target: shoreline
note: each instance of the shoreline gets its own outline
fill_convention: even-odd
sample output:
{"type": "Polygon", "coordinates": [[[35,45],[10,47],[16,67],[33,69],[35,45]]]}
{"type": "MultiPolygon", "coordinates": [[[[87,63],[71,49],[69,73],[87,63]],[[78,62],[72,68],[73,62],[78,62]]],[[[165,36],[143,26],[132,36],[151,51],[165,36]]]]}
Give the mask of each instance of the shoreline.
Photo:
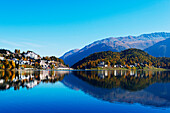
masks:
{"type": "Polygon", "coordinates": [[[0,69],[0,71],[40,71],[44,70],[53,71],[100,71],[105,70],[109,71],[118,70],[133,70],[142,71],[140,70],[147,71],[170,71],[170,69],[157,68],[155,69],[132,69],[120,68],[106,69],[100,69],[95,68],[91,69],[70,69],[66,70],[56,69],[11,69],[13,70],[9,69],[0,69]]]}
{"type": "Polygon", "coordinates": [[[90,71],[95,70],[93,71],[97,70],[95,71],[100,70],[135,70],[139,71],[137,70],[150,71],[170,71],[170,69],[157,68],[155,69],[131,69],[121,68],[107,69],[98,69],[92,68],[94,69],[73,69],[76,70],[83,70],[87,71],[85,70],[90,71]]]}

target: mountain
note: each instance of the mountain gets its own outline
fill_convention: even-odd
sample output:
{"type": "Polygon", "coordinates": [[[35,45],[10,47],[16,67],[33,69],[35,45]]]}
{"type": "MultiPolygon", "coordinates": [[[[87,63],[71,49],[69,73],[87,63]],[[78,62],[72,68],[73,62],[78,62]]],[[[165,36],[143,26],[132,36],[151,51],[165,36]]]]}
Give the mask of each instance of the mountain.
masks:
{"type": "Polygon", "coordinates": [[[107,51],[119,52],[126,49],[131,48],[145,49],[157,43],[158,42],[162,41],[168,38],[170,38],[170,33],[161,32],[159,33],[143,34],[139,36],[135,36],[119,37],[112,37],[97,41],[96,41],[91,44],[90,44],[75,52],[70,51],[61,57],[65,62],[65,63],[70,65],[71,66],[80,60],[81,60],[91,54],[96,52],[107,51]],[[72,54],[67,54],[70,53],[72,54]]]}
{"type": "Polygon", "coordinates": [[[75,49],[71,50],[67,52],[61,57],[59,58],[63,59],[68,58],[66,57],[70,56],[75,53],[79,51],[79,49],[75,49]]]}
{"type": "MultiPolygon", "coordinates": [[[[88,69],[92,68],[96,68],[99,63],[103,61],[107,64],[112,67],[114,67],[114,65],[135,65],[135,63],[139,63],[137,67],[141,69],[143,67],[145,67],[145,63],[146,64],[150,66],[154,65],[153,66],[157,67],[161,66],[163,68],[169,68],[170,64],[169,65],[170,59],[170,58],[157,58],[150,55],[144,51],[139,49],[135,49],[131,48],[132,49],[129,49],[119,52],[106,51],[94,53],[74,64],[72,67],[76,69],[83,69],[88,68],[88,69]]],[[[127,67],[128,69],[128,66],[127,67]]]]}
{"type": "Polygon", "coordinates": [[[145,51],[151,55],[155,56],[156,57],[170,57],[170,44],[169,46],[170,42],[170,38],[167,39],[163,41],[161,41],[150,47],[144,50],[145,51]]]}

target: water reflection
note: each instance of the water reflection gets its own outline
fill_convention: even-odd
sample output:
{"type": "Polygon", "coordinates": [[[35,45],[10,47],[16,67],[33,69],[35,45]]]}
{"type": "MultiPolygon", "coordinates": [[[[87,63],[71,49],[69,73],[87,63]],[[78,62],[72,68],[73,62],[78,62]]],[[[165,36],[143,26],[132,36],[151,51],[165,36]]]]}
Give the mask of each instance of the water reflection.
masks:
{"type": "Polygon", "coordinates": [[[170,72],[162,71],[131,71],[125,70],[103,71],[51,71],[47,71],[43,70],[45,71],[15,71],[17,72],[11,71],[0,71],[0,90],[6,90],[12,88],[14,88],[14,90],[19,90],[21,87],[24,88],[26,87],[27,89],[32,88],[40,84],[41,82],[46,83],[54,83],[58,81],[60,81],[66,86],[72,89],[77,90],[81,90],[87,94],[101,100],[112,102],[138,103],[145,105],[159,107],[170,107],[170,72]]]}
{"type": "Polygon", "coordinates": [[[98,99],[99,99],[111,102],[116,102],[135,103],[139,103],[145,105],[153,106],[158,107],[170,107],[170,83],[168,83],[170,80],[170,72],[152,71],[127,71],[118,70],[114,71],[97,71],[99,72],[93,71],[77,71],[73,72],[73,74],[66,77],[62,80],[63,84],[64,84],[68,87],[73,88],[71,89],[81,90],[86,93],[98,99]]]}
{"type": "Polygon", "coordinates": [[[48,71],[42,70],[44,71],[15,71],[17,72],[13,71],[0,71],[0,90],[6,90],[12,88],[10,87],[14,87],[14,90],[19,90],[21,86],[23,88],[25,88],[26,86],[27,89],[32,88],[36,86],[41,82],[45,82],[46,83],[50,82],[51,83],[55,83],[55,82],[63,80],[63,79],[66,74],[68,75],[70,73],[67,71],[58,71],[60,72],[54,71],[48,71]]]}
{"type": "Polygon", "coordinates": [[[92,85],[99,87],[106,88],[116,88],[120,87],[120,88],[132,91],[135,91],[143,89],[152,84],[158,82],[170,82],[170,72],[162,71],[147,71],[125,70],[120,70],[108,71],[104,70],[106,71],[97,71],[99,72],[93,71],[76,71],[75,70],[74,75],[83,80],[87,82],[92,85]]]}

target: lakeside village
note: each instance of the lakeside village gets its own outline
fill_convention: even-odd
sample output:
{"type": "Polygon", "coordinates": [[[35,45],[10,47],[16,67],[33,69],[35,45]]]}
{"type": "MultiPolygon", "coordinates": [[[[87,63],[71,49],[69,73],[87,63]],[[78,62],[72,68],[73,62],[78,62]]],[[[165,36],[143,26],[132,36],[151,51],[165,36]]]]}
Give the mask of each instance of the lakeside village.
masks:
{"type": "MultiPolygon", "coordinates": [[[[115,65],[114,64],[114,68],[134,68],[138,66],[140,64],[136,63],[133,65],[128,65],[130,66],[126,65],[117,65],[119,64],[115,65]]],[[[100,62],[97,67],[100,68],[109,68],[111,66],[109,65],[104,62],[100,62]]],[[[142,63],[140,65],[144,67],[146,65],[142,63]]]]}
{"type": "Polygon", "coordinates": [[[65,70],[70,70],[69,66],[64,64],[64,61],[61,59],[54,56],[48,57],[49,56],[43,57],[41,59],[40,55],[39,55],[32,51],[22,52],[21,54],[20,50],[16,49],[14,50],[16,51],[12,52],[8,50],[4,49],[0,49],[0,69],[6,69],[10,70],[15,69],[48,69],[65,70]]]}
{"type": "MultiPolygon", "coordinates": [[[[98,63],[97,68],[100,69],[111,69],[120,68],[124,69],[122,68],[127,69],[155,69],[157,68],[152,65],[150,66],[146,63],[135,63],[131,65],[126,65],[116,64],[111,67],[110,64],[111,63],[106,63],[103,61],[102,61],[98,63]]],[[[161,66],[158,66],[157,69],[161,69],[161,66]]]]}
{"type": "MultiPolygon", "coordinates": [[[[9,50],[4,49],[0,49],[0,69],[12,70],[13,69],[47,69],[64,70],[73,70],[73,68],[70,68],[69,65],[66,65],[63,60],[54,56],[48,57],[49,56],[43,57],[41,59],[40,55],[39,55],[32,51],[22,52],[21,54],[20,50],[16,49],[14,50],[16,51],[12,52],[9,50]]],[[[116,64],[111,66],[110,62],[108,62],[100,61],[96,66],[95,70],[96,69],[114,69],[118,68],[125,69],[152,69],[161,68],[161,66],[157,67],[155,67],[146,63],[136,63],[129,65],[122,65],[116,64]]],[[[84,67],[86,68],[84,69],[90,69],[88,68],[84,67]]],[[[80,69],[82,69],[81,67],[80,69]]]]}

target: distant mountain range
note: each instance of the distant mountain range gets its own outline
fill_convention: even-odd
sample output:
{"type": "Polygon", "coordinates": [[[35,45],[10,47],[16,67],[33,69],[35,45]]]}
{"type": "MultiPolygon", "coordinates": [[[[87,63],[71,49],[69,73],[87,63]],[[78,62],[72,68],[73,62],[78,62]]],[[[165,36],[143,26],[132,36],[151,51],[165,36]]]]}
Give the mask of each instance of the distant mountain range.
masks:
{"type": "Polygon", "coordinates": [[[158,57],[170,57],[170,38],[167,39],[163,41],[161,41],[146,49],[145,50],[146,52],[153,56],[158,57]]]}
{"type": "Polygon", "coordinates": [[[93,43],[86,46],[81,49],[78,49],[72,50],[66,53],[61,57],[60,58],[64,60],[65,63],[70,65],[71,66],[77,62],[81,60],[91,54],[96,52],[107,51],[119,52],[126,49],[131,48],[135,48],[144,50],[145,49],[152,46],[157,43],[159,42],[167,39],[170,38],[170,33],[160,32],[159,33],[143,34],[139,36],[135,36],[119,37],[112,37],[97,41],[93,42],[93,43]]]}

